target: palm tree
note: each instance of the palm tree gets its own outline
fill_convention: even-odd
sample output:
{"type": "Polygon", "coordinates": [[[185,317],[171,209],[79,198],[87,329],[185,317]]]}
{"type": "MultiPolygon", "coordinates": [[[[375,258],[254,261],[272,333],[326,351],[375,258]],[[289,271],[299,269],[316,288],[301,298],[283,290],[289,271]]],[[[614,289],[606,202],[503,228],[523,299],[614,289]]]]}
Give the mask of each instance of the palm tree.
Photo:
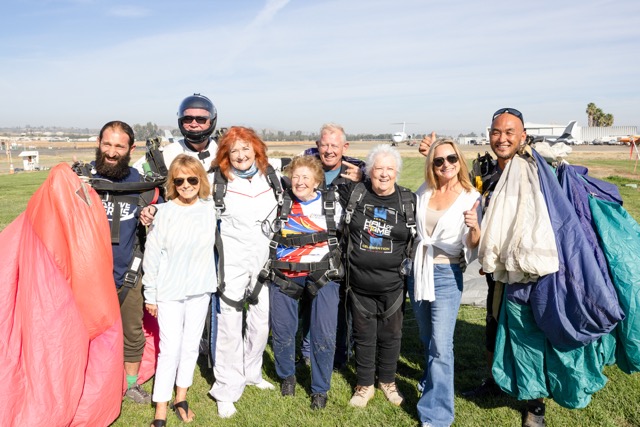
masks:
{"type": "Polygon", "coordinates": [[[593,126],[599,127],[602,126],[601,123],[604,113],[602,109],[598,108],[596,108],[593,117],[593,126]]]}
{"type": "Polygon", "coordinates": [[[594,120],[596,113],[597,109],[598,109],[595,103],[589,103],[586,109],[586,113],[588,117],[588,126],[591,126],[590,127],[595,125],[595,120],[594,120]]]}
{"type": "Polygon", "coordinates": [[[600,124],[601,126],[606,127],[612,126],[614,122],[614,116],[611,114],[604,114],[601,119],[600,124]]]}

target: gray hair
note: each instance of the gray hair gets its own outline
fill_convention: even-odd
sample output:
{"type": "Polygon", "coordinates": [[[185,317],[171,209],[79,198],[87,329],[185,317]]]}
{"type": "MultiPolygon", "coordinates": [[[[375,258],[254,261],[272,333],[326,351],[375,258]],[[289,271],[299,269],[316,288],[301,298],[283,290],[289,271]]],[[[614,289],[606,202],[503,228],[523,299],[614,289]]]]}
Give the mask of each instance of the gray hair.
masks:
{"type": "Polygon", "coordinates": [[[400,154],[398,150],[394,148],[389,144],[380,144],[371,149],[368,154],[366,162],[365,171],[367,176],[371,176],[371,172],[378,157],[385,156],[391,157],[395,160],[396,168],[396,183],[400,176],[400,172],[402,168],[402,159],[400,154]]]}
{"type": "Polygon", "coordinates": [[[322,125],[320,132],[320,140],[325,132],[331,134],[335,133],[339,133],[341,135],[341,139],[344,144],[346,141],[346,135],[344,129],[341,125],[334,123],[329,122],[331,123],[326,123],[322,125]]]}

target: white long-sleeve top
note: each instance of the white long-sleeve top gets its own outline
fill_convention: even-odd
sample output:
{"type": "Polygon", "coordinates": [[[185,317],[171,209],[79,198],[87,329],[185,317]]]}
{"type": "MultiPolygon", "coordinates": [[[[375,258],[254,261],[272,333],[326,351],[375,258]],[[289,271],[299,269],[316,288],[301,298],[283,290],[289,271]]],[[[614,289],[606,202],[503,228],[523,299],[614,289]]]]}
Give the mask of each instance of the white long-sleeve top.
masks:
{"type": "MultiPolygon", "coordinates": [[[[414,262],[414,278],[415,284],[414,297],[416,301],[434,301],[435,297],[433,273],[434,269],[434,247],[437,247],[452,257],[464,252],[467,265],[477,257],[477,249],[470,249],[467,244],[469,229],[465,224],[463,212],[472,208],[475,202],[480,199],[480,195],[475,189],[469,192],[463,191],[437,222],[432,234],[428,235],[425,225],[425,216],[428,204],[433,192],[423,183],[416,193],[417,199],[416,217],[417,235],[415,243],[416,247],[414,262]]],[[[477,210],[479,224],[482,219],[482,210],[479,203],[477,210]]]]}
{"type": "Polygon", "coordinates": [[[189,296],[216,292],[217,282],[214,248],[216,228],[215,210],[213,200],[198,200],[194,205],[182,206],[172,201],[159,205],[153,224],[147,238],[143,263],[144,274],[143,279],[145,303],[156,304],[157,302],[182,300],[189,296]]]}

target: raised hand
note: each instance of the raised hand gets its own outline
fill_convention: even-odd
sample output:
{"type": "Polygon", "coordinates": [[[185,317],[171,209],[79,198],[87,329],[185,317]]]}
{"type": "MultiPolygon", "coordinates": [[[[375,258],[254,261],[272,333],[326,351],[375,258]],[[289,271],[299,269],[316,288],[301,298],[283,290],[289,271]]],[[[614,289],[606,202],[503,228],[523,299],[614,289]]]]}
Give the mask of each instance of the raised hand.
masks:
{"type": "Polygon", "coordinates": [[[362,179],[362,173],[361,169],[357,166],[353,164],[343,160],[341,163],[347,167],[346,171],[339,176],[350,180],[354,182],[360,182],[362,179]]]}
{"type": "Polygon", "coordinates": [[[436,134],[434,130],[429,137],[425,135],[425,136],[421,141],[418,150],[423,156],[427,156],[429,150],[431,146],[436,139],[436,134]]]}
{"type": "Polygon", "coordinates": [[[465,225],[473,230],[479,229],[477,210],[478,206],[479,206],[480,200],[476,200],[474,204],[471,209],[463,212],[465,225]]]}

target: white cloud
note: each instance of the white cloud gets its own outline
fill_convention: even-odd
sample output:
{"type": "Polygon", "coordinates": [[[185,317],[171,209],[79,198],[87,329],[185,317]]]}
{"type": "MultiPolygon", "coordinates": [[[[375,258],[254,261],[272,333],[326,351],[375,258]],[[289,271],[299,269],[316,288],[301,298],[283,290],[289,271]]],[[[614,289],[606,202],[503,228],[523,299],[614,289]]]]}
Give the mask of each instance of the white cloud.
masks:
{"type": "Polygon", "coordinates": [[[119,6],[113,7],[108,10],[108,14],[112,16],[122,17],[127,18],[135,18],[147,16],[150,14],[150,10],[146,8],[128,5],[129,6],[119,6]]]}

